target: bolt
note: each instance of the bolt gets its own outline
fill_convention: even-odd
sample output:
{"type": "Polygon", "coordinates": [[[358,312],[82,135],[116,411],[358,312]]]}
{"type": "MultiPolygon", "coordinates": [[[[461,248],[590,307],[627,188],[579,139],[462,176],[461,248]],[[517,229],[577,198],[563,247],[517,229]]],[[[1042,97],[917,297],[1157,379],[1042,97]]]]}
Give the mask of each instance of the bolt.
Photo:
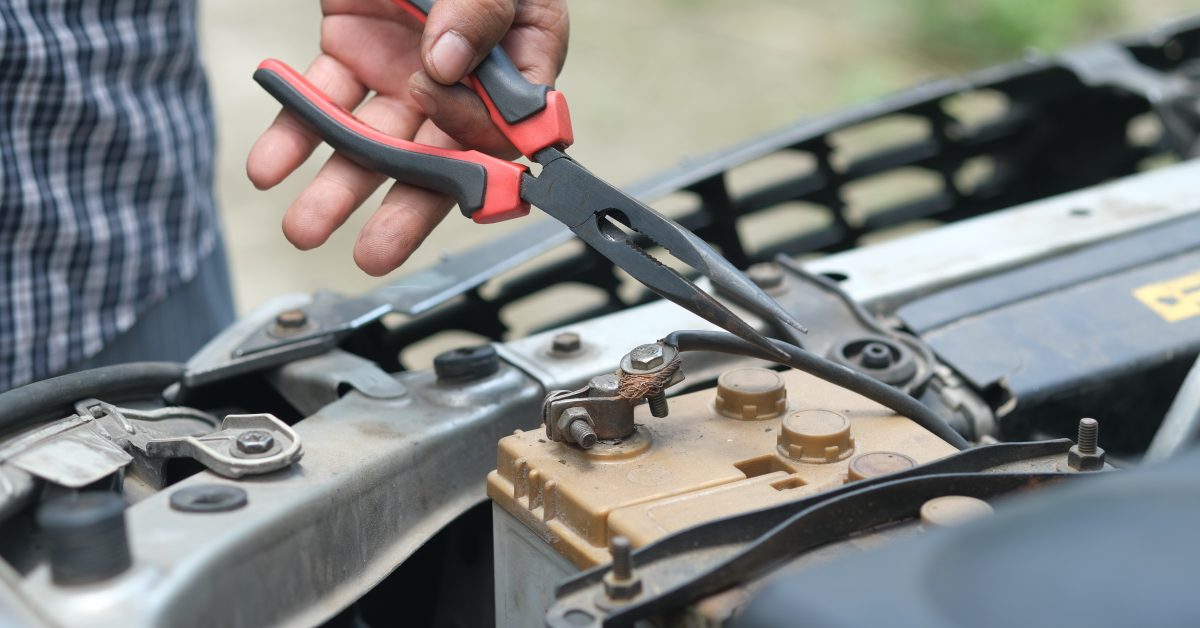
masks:
{"type": "Polygon", "coordinates": [[[557,420],[557,427],[562,439],[577,444],[584,449],[588,449],[595,445],[598,438],[593,429],[590,415],[586,409],[578,406],[565,408],[560,414],[557,420]]]}
{"type": "Polygon", "coordinates": [[[642,589],[641,579],[635,576],[631,554],[631,545],[629,539],[623,536],[615,536],[610,543],[610,550],[612,557],[612,564],[610,570],[604,577],[604,585],[607,596],[613,600],[628,600],[640,594],[642,589]]]}
{"type": "Polygon", "coordinates": [[[274,445],[274,438],[270,432],[263,430],[248,430],[238,435],[236,439],[236,445],[238,450],[245,454],[263,454],[270,450],[274,445]]]}
{"type": "Polygon", "coordinates": [[[640,345],[634,348],[629,354],[631,365],[638,370],[647,371],[655,368],[664,363],[664,353],[662,345],[657,343],[640,345]]]}
{"type": "Polygon", "coordinates": [[[306,313],[302,310],[296,309],[285,311],[277,315],[275,323],[282,329],[297,329],[305,326],[308,321],[306,313]]]}
{"type": "Polygon", "coordinates": [[[611,567],[614,578],[621,580],[628,580],[632,578],[631,544],[627,537],[621,536],[617,536],[612,539],[610,546],[610,550],[612,555],[612,565],[611,567]]]}
{"type": "Polygon", "coordinates": [[[564,332],[555,335],[552,341],[551,351],[556,354],[568,354],[575,353],[581,350],[582,346],[581,338],[579,334],[574,332],[564,332]]]}
{"type": "Polygon", "coordinates": [[[1098,437],[1098,422],[1093,418],[1084,418],[1079,421],[1078,430],[1077,443],[1080,453],[1085,454],[1096,454],[1098,437]]]}
{"type": "Polygon", "coordinates": [[[861,354],[861,364],[865,367],[875,369],[882,369],[891,366],[892,362],[892,354],[890,349],[884,344],[877,342],[869,342],[863,348],[861,354]]]}
{"type": "Polygon", "coordinates": [[[780,287],[784,282],[784,273],[782,268],[778,263],[770,262],[753,264],[746,269],[746,275],[755,285],[764,290],[768,290],[780,287]]]}
{"type": "Polygon", "coordinates": [[[572,440],[581,447],[585,449],[589,449],[595,445],[597,437],[589,423],[586,420],[578,419],[571,422],[568,430],[572,440]]]}
{"type": "Polygon", "coordinates": [[[668,416],[669,408],[665,392],[660,391],[647,397],[647,400],[652,416],[660,418],[668,416]]]}
{"type": "Polygon", "coordinates": [[[1105,451],[1098,446],[1098,421],[1091,418],[1084,418],[1079,421],[1078,429],[1077,444],[1069,449],[1067,460],[1068,467],[1075,471],[1098,471],[1103,469],[1105,464],[1105,451]]]}

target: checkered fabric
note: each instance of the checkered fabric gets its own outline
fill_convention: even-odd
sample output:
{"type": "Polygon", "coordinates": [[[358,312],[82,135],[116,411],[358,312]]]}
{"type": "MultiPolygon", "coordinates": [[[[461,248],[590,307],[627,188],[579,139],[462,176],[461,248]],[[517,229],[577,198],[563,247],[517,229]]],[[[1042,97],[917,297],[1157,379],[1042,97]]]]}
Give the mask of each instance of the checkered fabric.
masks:
{"type": "Polygon", "coordinates": [[[217,220],[212,190],[213,130],[207,87],[197,45],[195,0],[3,0],[0,4],[0,390],[49,376],[99,351],[110,340],[133,325],[141,311],[158,302],[196,273],[197,265],[217,244],[217,220]]]}

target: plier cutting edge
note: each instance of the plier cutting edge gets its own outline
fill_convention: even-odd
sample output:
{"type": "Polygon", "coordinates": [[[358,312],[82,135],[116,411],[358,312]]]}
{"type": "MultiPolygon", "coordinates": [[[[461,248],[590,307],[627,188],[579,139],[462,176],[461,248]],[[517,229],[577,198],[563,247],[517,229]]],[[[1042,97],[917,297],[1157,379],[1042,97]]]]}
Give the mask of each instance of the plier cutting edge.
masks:
{"type": "MultiPolygon", "coordinates": [[[[503,50],[497,45],[466,81],[487,106],[492,121],[520,152],[542,167],[536,177],[525,166],[475,151],[459,151],[420,144],[386,135],[357,119],[289,66],[277,60],[264,60],[254,74],[255,81],[335,149],[359,165],[408,184],[447,194],[455,199],[464,214],[479,223],[492,223],[528,214],[531,203],[564,224],[581,239],[652,291],[722,328],[782,358],[787,356],[751,325],[679,273],[655,259],[638,242],[646,238],[710,279],[715,286],[753,311],[804,332],[804,327],[749,279],[693,233],[590,173],[563,152],[574,140],[565,98],[556,90],[526,81],[503,50]]],[[[394,0],[400,6],[423,23],[435,0],[394,0]]]]}

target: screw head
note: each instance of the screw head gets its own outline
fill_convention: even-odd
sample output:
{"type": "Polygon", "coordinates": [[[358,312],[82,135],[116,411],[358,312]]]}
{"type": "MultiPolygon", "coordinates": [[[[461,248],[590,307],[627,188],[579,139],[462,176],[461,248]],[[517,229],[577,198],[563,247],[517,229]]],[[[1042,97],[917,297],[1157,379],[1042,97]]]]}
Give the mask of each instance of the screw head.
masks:
{"type": "Polygon", "coordinates": [[[247,430],[236,437],[236,445],[239,451],[246,454],[262,454],[268,452],[274,445],[274,437],[270,432],[263,430],[247,430]]]}
{"type": "Polygon", "coordinates": [[[629,353],[630,363],[634,368],[641,370],[649,370],[657,367],[663,364],[664,360],[664,353],[662,345],[657,343],[640,345],[636,347],[629,353]]]}
{"type": "Polygon", "coordinates": [[[276,319],[276,323],[280,328],[287,329],[297,329],[305,326],[308,321],[306,313],[302,310],[295,309],[285,311],[277,315],[276,319]]]}
{"type": "Polygon", "coordinates": [[[580,335],[574,332],[563,332],[554,336],[551,347],[551,351],[556,354],[570,354],[580,351],[582,347],[582,343],[580,335]]]}

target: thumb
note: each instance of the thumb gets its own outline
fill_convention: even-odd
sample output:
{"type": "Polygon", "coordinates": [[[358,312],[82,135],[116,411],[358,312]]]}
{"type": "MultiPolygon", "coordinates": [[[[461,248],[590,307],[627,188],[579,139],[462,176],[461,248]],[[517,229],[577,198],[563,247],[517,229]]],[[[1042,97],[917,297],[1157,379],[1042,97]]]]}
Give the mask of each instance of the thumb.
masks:
{"type": "Polygon", "coordinates": [[[517,0],[437,0],[429,12],[422,37],[422,58],[425,72],[441,84],[450,85],[458,83],[472,70],[503,37],[511,27],[515,13],[517,0]]]}

